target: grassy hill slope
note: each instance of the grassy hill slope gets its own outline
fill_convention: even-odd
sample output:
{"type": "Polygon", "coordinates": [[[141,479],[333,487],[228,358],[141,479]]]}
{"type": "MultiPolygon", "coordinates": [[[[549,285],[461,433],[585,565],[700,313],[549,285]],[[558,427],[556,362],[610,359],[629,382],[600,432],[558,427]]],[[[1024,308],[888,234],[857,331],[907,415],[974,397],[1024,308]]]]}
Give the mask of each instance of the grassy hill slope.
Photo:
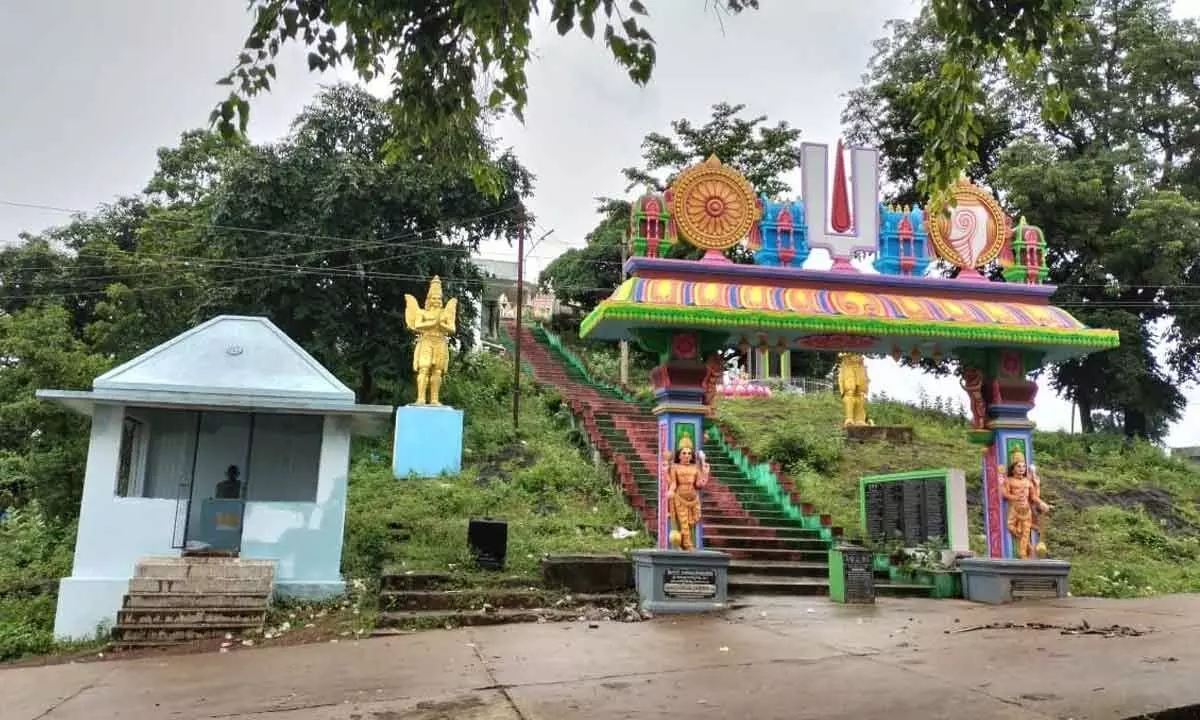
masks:
{"type": "MultiPolygon", "coordinates": [[[[1037,432],[1034,437],[1035,459],[1043,484],[1043,495],[1055,508],[1045,528],[1051,555],[1072,561],[1071,590],[1074,594],[1116,597],[1200,590],[1200,468],[1164,455],[1160,449],[1142,441],[1126,446],[1123,438],[1103,435],[1090,436],[1037,432]]],[[[966,470],[973,549],[983,548],[980,490],[980,449],[966,442],[964,418],[892,402],[872,402],[869,411],[876,423],[914,426],[914,444],[905,447],[880,443],[846,444],[842,438],[840,405],[835,395],[777,395],[767,399],[722,399],[716,413],[757,456],[777,460],[791,474],[804,498],[832,515],[835,524],[844,526],[848,533],[858,531],[857,482],[860,475],[952,466],[966,470]]]]}

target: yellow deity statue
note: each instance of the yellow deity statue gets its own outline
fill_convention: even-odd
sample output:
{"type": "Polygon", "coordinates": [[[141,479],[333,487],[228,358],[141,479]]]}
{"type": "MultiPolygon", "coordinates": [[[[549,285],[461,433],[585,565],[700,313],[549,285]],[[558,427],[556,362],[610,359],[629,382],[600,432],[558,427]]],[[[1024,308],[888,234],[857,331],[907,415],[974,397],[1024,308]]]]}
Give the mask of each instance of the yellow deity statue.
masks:
{"type": "Polygon", "coordinates": [[[1036,531],[1039,535],[1036,553],[1043,557],[1046,553],[1046,547],[1041,537],[1042,517],[1052,509],[1040,496],[1040,481],[1028,466],[1022,451],[1014,450],[1010,456],[1008,467],[1000,466],[1000,470],[1004,475],[1000,490],[1008,505],[1006,524],[1016,546],[1016,556],[1021,559],[1030,559],[1032,552],[1032,535],[1036,531]]]}
{"type": "Polygon", "coordinates": [[[691,437],[685,433],[678,442],[678,446],[673,456],[668,451],[664,459],[664,474],[667,484],[667,500],[668,515],[671,526],[669,541],[671,547],[686,550],[694,550],[694,529],[701,519],[701,508],[699,490],[707,484],[709,476],[709,466],[702,454],[697,464],[691,437]]]}
{"type": "Polygon", "coordinates": [[[416,374],[417,390],[416,404],[440,405],[439,394],[442,379],[448,368],[449,356],[448,337],[455,332],[457,300],[452,298],[443,303],[440,277],[435,276],[430,283],[424,308],[420,307],[417,300],[411,295],[405,295],[405,318],[407,327],[416,333],[417,339],[413,357],[413,368],[416,374]]]}
{"type": "Polygon", "coordinates": [[[866,401],[869,383],[863,355],[851,353],[838,353],[837,383],[844,410],[844,425],[869,425],[866,415],[866,401]]]}

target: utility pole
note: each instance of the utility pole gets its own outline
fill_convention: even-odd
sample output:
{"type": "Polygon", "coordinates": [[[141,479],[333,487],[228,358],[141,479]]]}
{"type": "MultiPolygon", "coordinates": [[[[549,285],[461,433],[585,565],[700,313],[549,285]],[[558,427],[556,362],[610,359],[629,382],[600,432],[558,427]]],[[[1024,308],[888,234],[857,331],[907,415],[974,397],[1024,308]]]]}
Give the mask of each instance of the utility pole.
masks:
{"type": "MultiPolygon", "coordinates": [[[[518,229],[518,248],[516,306],[516,336],[514,340],[514,377],[513,400],[513,425],[514,431],[519,430],[519,414],[523,317],[524,291],[525,233],[524,222],[518,229]]],[[[540,236],[530,247],[530,253],[543,240],[553,233],[552,229],[540,236]]]]}
{"type": "MultiPolygon", "coordinates": [[[[619,381],[622,387],[627,387],[629,380],[629,345],[627,339],[620,339],[620,352],[619,381]]],[[[626,273],[625,266],[628,256],[630,240],[630,231],[627,229],[621,247],[621,280],[623,284],[626,279],[626,273]]]]}
{"type": "Polygon", "coordinates": [[[525,232],[524,221],[518,229],[518,249],[516,305],[516,332],[514,354],[513,420],[514,433],[519,427],[519,411],[521,368],[521,356],[523,321],[524,246],[525,232]]]}

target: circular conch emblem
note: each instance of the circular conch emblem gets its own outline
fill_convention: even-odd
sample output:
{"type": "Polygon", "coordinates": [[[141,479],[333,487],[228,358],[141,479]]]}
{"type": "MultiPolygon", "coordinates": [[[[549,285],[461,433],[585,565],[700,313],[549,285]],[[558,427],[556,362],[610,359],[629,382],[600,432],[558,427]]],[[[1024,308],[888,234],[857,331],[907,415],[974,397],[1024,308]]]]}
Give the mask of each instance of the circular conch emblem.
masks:
{"type": "Polygon", "coordinates": [[[733,246],[746,236],[761,213],[751,186],[743,175],[720,162],[716,156],[685,169],[671,187],[671,213],[683,237],[694,246],[711,250],[722,250],[733,246]]]}
{"type": "Polygon", "coordinates": [[[244,349],[241,345],[231,345],[226,348],[226,354],[232,356],[238,356],[244,353],[244,349]]]}
{"type": "Polygon", "coordinates": [[[931,242],[941,258],[961,268],[977,268],[996,258],[1011,233],[1010,221],[994,198],[984,190],[976,186],[964,177],[960,179],[951,192],[956,204],[948,213],[931,211],[928,231],[931,242]]]}

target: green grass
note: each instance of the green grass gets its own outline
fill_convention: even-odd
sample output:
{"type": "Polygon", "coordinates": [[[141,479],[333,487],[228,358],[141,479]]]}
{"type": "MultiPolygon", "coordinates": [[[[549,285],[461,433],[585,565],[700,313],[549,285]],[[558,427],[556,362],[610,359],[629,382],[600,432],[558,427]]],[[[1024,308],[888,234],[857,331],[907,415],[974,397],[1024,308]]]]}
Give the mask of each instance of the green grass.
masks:
{"type": "Polygon", "coordinates": [[[480,580],[489,576],[472,570],[466,539],[468,520],[473,517],[495,517],[508,522],[507,574],[534,574],[544,553],[623,551],[649,542],[641,535],[620,541],[610,538],[614,526],[637,527],[636,520],[606,468],[593,464],[570,426],[570,416],[557,397],[523,382],[519,437],[511,429],[511,365],[487,355],[475,358],[469,367],[449,379],[445,401],[465,412],[464,469],[459,475],[439,478],[397,480],[391,477],[389,449],[384,445],[366,445],[357,453],[351,470],[343,569],[347,577],[373,579],[385,568],[449,571],[480,580]]]}
{"type": "MultiPolygon", "coordinates": [[[[1125,597],[1160,593],[1200,591],[1200,469],[1145,442],[1126,443],[1120,436],[1035,432],[1035,458],[1043,484],[1043,495],[1055,508],[1045,527],[1051,555],[1072,561],[1071,589],[1074,594],[1125,597]]],[[[966,422],[962,417],[892,402],[871,402],[869,411],[876,424],[912,425],[915,443],[900,447],[880,442],[845,445],[840,430],[841,412],[836,395],[826,394],[776,395],[768,399],[722,399],[716,414],[758,456],[779,461],[792,476],[805,500],[813,503],[851,533],[858,531],[857,482],[862,475],[954,466],[966,471],[973,549],[983,549],[982,522],[978,500],[980,484],[980,449],[966,441],[966,422]]]]}

